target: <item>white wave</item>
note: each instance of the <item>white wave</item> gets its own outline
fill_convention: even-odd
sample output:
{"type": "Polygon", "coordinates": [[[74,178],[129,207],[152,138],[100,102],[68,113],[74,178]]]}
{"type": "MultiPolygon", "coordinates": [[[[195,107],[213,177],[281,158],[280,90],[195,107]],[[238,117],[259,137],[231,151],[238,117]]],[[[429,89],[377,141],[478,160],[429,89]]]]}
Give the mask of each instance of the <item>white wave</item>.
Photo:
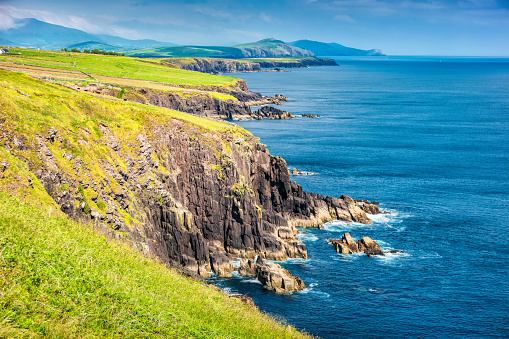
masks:
{"type": "Polygon", "coordinates": [[[334,220],[323,225],[323,226],[326,231],[333,232],[341,232],[350,231],[356,229],[364,228],[369,227],[369,225],[355,222],[348,222],[336,220],[334,220]]]}
{"type": "Polygon", "coordinates": [[[296,293],[303,294],[312,294],[321,295],[322,297],[329,298],[330,296],[330,294],[317,290],[311,287],[308,287],[296,293]]]}
{"type": "Polygon", "coordinates": [[[308,241],[312,242],[313,241],[317,241],[319,238],[315,235],[311,233],[299,233],[296,237],[304,241],[308,241]]]}
{"type": "Polygon", "coordinates": [[[239,273],[240,272],[234,270],[234,271],[231,272],[232,277],[238,278],[243,276],[239,273]]]}
{"type": "Polygon", "coordinates": [[[240,293],[232,288],[230,287],[220,287],[224,292],[230,296],[235,295],[239,295],[240,293]]]}
{"type": "Polygon", "coordinates": [[[291,263],[294,264],[304,264],[310,261],[308,259],[298,258],[287,258],[286,260],[282,261],[268,260],[264,259],[264,261],[267,261],[279,264],[291,263]]]}
{"type": "Polygon", "coordinates": [[[234,268],[239,268],[240,266],[241,260],[239,259],[240,260],[236,260],[232,261],[232,264],[234,268]]]}
{"type": "Polygon", "coordinates": [[[262,285],[262,284],[258,279],[254,278],[252,279],[245,279],[240,282],[245,283],[252,283],[262,285]]]}

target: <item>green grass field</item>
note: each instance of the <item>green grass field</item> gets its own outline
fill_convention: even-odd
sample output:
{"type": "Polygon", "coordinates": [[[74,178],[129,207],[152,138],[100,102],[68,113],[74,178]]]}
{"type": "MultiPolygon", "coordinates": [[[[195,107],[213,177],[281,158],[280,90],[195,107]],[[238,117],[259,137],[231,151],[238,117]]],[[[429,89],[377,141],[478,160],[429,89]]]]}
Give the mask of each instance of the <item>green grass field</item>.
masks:
{"type": "Polygon", "coordinates": [[[0,56],[0,66],[4,63],[12,63],[26,65],[31,65],[53,69],[65,70],[93,75],[98,75],[116,78],[143,80],[179,85],[185,85],[194,87],[203,86],[230,86],[236,83],[237,79],[230,77],[215,76],[203,73],[192,72],[170,67],[162,64],[157,60],[147,60],[125,57],[98,55],[80,53],[45,51],[38,51],[13,48],[9,50],[14,54],[4,55],[0,56]]]}

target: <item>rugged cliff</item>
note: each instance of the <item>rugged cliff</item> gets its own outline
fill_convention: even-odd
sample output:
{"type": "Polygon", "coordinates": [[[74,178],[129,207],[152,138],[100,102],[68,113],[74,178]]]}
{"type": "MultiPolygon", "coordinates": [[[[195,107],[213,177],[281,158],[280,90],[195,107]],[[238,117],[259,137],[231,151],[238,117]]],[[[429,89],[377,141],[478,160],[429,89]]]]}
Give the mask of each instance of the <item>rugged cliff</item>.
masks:
{"type": "MultiPolygon", "coordinates": [[[[261,94],[249,91],[246,87],[239,85],[239,88],[228,89],[220,88],[214,89],[222,92],[197,93],[189,92],[184,95],[180,95],[177,93],[151,89],[147,88],[125,87],[122,96],[124,100],[161,107],[172,109],[204,117],[227,119],[283,119],[295,117],[289,113],[270,106],[266,106],[254,111],[250,110],[252,106],[261,106],[269,104],[281,105],[281,101],[288,101],[288,98],[281,95],[277,95],[270,97],[262,96],[261,94]]],[[[83,90],[90,93],[94,93],[106,95],[114,97],[119,97],[120,90],[108,87],[101,87],[96,84],[92,84],[82,88],[78,86],[72,86],[73,89],[83,90]]],[[[239,83],[246,85],[242,79],[239,83]]]]}
{"type": "MultiPolygon", "coordinates": [[[[295,237],[295,226],[318,227],[328,220],[336,219],[366,223],[370,221],[360,206],[349,197],[333,198],[305,192],[290,177],[285,161],[272,155],[250,134],[239,127],[174,111],[112,99],[99,98],[28,78],[22,75],[0,71],[2,96],[0,102],[1,112],[0,141],[4,149],[27,165],[32,174],[27,179],[19,178],[16,185],[29,193],[35,181],[40,182],[62,211],[71,217],[93,221],[102,232],[128,239],[142,252],[155,255],[165,262],[182,268],[189,274],[207,275],[211,268],[218,274],[228,275],[232,268],[232,258],[260,256],[264,258],[282,260],[288,257],[307,257],[306,248],[295,237]]],[[[4,168],[10,164],[5,159],[4,168]]]]}
{"type": "Polygon", "coordinates": [[[325,58],[306,57],[294,60],[290,59],[281,59],[280,61],[268,59],[250,59],[249,61],[241,60],[218,59],[208,58],[175,58],[165,59],[165,62],[171,64],[176,65],[182,69],[207,73],[215,73],[251,72],[260,71],[264,68],[300,68],[314,66],[337,66],[337,63],[333,59],[325,58]]]}

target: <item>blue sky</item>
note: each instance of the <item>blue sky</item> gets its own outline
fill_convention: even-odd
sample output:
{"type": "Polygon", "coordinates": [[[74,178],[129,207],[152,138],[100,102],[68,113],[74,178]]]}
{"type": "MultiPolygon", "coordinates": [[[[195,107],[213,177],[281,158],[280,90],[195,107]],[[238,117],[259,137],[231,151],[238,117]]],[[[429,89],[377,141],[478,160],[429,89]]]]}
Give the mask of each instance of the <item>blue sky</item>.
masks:
{"type": "Polygon", "coordinates": [[[209,45],[224,45],[254,41],[269,37],[290,41],[305,39],[339,43],[352,47],[365,49],[378,48],[391,55],[474,55],[509,56],[509,0],[453,0],[447,1],[425,0],[291,0],[255,1],[210,0],[201,1],[95,0],[78,1],[60,0],[0,0],[0,30],[12,27],[15,18],[33,17],[43,21],[83,30],[92,33],[111,34],[133,39],[146,38],[182,44],[209,45]]]}

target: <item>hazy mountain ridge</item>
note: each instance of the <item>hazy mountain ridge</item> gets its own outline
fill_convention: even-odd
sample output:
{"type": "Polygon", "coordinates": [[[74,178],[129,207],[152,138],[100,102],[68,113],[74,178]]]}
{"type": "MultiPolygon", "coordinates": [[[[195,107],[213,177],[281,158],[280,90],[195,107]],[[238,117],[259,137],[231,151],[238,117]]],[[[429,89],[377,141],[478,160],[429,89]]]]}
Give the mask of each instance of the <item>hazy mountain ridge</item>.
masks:
{"type": "Polygon", "coordinates": [[[311,51],[318,56],[386,56],[381,50],[377,49],[364,50],[348,47],[334,42],[330,43],[325,43],[316,41],[308,40],[298,40],[287,44],[311,51]]]}
{"type": "Polygon", "coordinates": [[[103,34],[91,34],[80,30],[52,24],[31,18],[17,20],[16,27],[0,31],[0,44],[8,46],[58,50],[62,48],[95,49],[110,51],[128,51],[126,55],[136,57],[194,57],[229,58],[263,58],[333,56],[371,56],[386,55],[378,49],[364,50],[348,47],[335,43],[326,43],[308,40],[299,40],[288,43],[272,38],[228,47],[220,46],[195,46],[191,45],[179,46],[173,43],[157,41],[148,39],[134,40],[103,34]]]}
{"type": "Polygon", "coordinates": [[[172,43],[145,39],[141,40],[132,40],[103,34],[99,35],[90,34],[80,30],[52,24],[31,18],[18,19],[16,27],[0,31],[0,43],[14,47],[21,47],[36,48],[52,50],[59,50],[62,48],[68,48],[76,44],[88,42],[93,42],[96,44],[102,44],[111,46],[111,50],[117,51],[152,47],[176,45],[172,43]]]}

